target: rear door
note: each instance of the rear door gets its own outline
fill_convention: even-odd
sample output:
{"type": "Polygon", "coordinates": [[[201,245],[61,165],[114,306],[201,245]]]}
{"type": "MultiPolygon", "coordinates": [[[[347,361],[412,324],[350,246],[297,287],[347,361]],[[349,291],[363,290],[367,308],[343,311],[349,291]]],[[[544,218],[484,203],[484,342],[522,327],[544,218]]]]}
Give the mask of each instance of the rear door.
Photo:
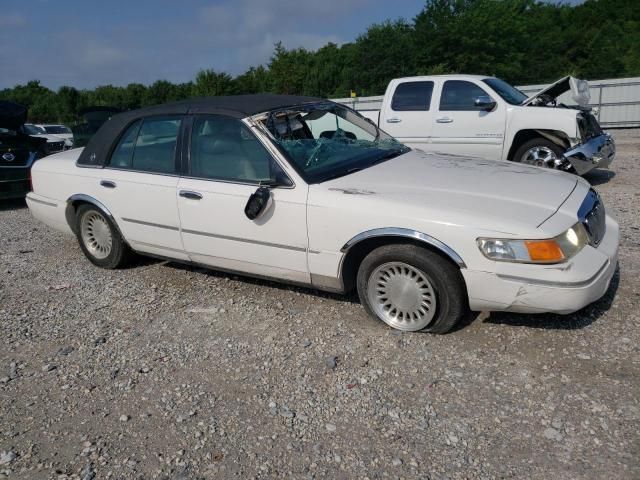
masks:
{"type": "Polygon", "coordinates": [[[218,268],[306,283],[310,282],[307,261],[306,201],[308,188],[306,184],[295,185],[261,142],[241,120],[221,115],[197,115],[193,119],[188,147],[188,164],[186,176],[180,179],[178,187],[178,201],[184,246],[192,261],[218,268]],[[282,186],[271,189],[272,202],[263,215],[254,220],[247,218],[244,211],[247,201],[261,183],[269,182],[278,178],[282,186]]]}
{"type": "Polygon", "coordinates": [[[478,83],[468,80],[445,80],[441,87],[438,101],[434,113],[431,150],[446,153],[475,156],[490,159],[501,159],[506,117],[506,106],[501,100],[493,97],[478,83]],[[475,99],[481,96],[487,96],[498,103],[493,111],[487,112],[475,106],[475,99]]]}
{"type": "Polygon", "coordinates": [[[429,80],[412,80],[410,81],[403,81],[391,87],[386,95],[381,116],[380,128],[401,142],[412,147],[426,149],[430,142],[432,119],[431,105],[434,87],[434,82],[429,80]]]}
{"type": "Polygon", "coordinates": [[[182,116],[163,116],[140,119],[129,125],[115,147],[106,166],[102,171],[96,187],[99,193],[99,199],[109,208],[126,240],[135,250],[180,259],[187,259],[182,243],[176,196],[176,190],[178,182],[180,133],[184,120],[182,116]]]}

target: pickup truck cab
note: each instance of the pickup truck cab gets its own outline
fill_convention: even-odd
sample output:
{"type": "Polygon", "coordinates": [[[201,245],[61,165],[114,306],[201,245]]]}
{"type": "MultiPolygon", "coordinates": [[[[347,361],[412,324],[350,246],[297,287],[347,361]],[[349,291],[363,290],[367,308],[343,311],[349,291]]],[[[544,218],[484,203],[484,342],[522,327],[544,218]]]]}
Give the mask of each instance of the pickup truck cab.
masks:
{"type": "Polygon", "coordinates": [[[568,76],[530,97],[504,81],[494,77],[471,75],[442,75],[400,78],[392,80],[387,88],[380,111],[364,111],[360,112],[403,144],[427,151],[479,157],[496,160],[507,160],[568,171],[581,175],[597,167],[608,167],[615,156],[615,146],[611,137],[603,131],[589,108],[585,106],[589,102],[588,83],[568,76]],[[558,102],[557,97],[570,90],[577,105],[568,106],[558,102]]]}

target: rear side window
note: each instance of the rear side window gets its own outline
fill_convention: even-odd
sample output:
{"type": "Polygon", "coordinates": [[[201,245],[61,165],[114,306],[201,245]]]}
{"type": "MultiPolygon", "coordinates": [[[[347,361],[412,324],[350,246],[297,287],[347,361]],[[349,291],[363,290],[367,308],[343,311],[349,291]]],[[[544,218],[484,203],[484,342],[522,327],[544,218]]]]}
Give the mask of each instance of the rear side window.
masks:
{"type": "Polygon", "coordinates": [[[130,126],[120,140],[111,157],[110,167],[128,169],[146,172],[171,174],[176,173],[176,145],[182,119],[174,117],[155,117],[136,121],[130,126]]]}
{"type": "Polygon", "coordinates": [[[429,111],[434,83],[431,81],[415,81],[402,83],[398,85],[393,95],[391,107],[393,111],[429,111]]]}
{"type": "Polygon", "coordinates": [[[484,90],[473,83],[467,81],[451,80],[446,80],[443,86],[440,102],[440,111],[475,111],[480,109],[475,106],[475,99],[480,96],[489,96],[484,90]]]}

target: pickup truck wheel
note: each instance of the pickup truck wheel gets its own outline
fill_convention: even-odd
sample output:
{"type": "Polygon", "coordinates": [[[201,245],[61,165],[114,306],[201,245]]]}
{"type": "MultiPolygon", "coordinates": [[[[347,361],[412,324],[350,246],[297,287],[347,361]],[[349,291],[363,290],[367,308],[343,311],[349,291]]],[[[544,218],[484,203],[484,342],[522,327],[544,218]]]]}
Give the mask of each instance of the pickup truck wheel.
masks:
{"type": "Polygon", "coordinates": [[[76,227],[77,237],[81,248],[86,257],[94,264],[103,268],[114,269],[124,265],[130,259],[131,251],[121,237],[118,231],[109,219],[99,210],[94,206],[85,204],[79,207],[76,214],[76,227]]]}
{"type": "Polygon", "coordinates": [[[566,162],[563,157],[563,149],[552,142],[544,138],[535,138],[526,142],[518,148],[513,158],[513,161],[525,164],[547,168],[558,169],[562,167],[566,162]]]}
{"type": "Polygon", "coordinates": [[[422,330],[434,333],[446,333],[456,325],[466,312],[468,307],[464,283],[458,268],[436,253],[414,245],[390,245],[377,248],[367,255],[360,265],[357,277],[357,288],[361,302],[369,314],[396,329],[406,331],[417,331],[422,330]]]}

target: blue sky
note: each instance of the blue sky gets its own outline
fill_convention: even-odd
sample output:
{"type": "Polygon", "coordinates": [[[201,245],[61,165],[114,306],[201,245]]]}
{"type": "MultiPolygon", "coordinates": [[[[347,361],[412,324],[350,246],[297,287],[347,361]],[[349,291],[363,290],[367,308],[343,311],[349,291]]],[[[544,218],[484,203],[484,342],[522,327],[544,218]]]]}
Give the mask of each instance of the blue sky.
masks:
{"type": "Polygon", "coordinates": [[[351,41],[373,23],[401,17],[412,19],[424,5],[424,0],[130,0],[0,0],[0,89],[35,79],[54,89],[62,85],[90,88],[103,84],[125,85],[131,82],[150,83],[158,79],[182,82],[193,79],[198,70],[208,68],[239,75],[249,67],[266,63],[273,50],[274,43],[281,40],[287,48],[301,47],[315,49],[330,41],[340,43],[351,41]]]}

